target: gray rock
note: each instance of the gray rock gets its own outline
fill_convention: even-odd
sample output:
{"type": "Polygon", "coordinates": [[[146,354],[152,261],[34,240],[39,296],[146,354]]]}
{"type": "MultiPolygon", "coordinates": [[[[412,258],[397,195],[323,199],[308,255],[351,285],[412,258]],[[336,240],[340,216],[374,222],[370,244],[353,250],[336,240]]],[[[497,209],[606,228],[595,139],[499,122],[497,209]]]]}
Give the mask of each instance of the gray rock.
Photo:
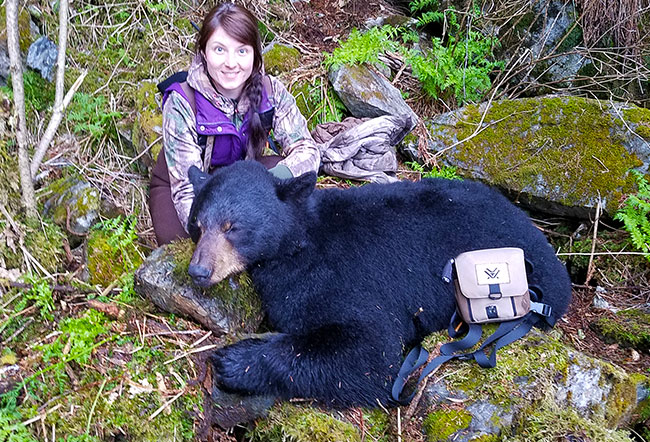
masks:
{"type": "Polygon", "coordinates": [[[329,79],[335,91],[352,115],[359,118],[370,117],[377,117],[385,115],[410,115],[413,126],[418,122],[418,117],[403,99],[400,91],[396,88],[382,75],[364,65],[348,66],[344,65],[337,68],[331,69],[329,73],[329,79]]]}
{"type": "Polygon", "coordinates": [[[32,44],[29,48],[27,56],[27,66],[40,72],[41,76],[49,81],[52,81],[54,67],[56,63],[57,55],[58,50],[56,44],[44,36],[42,36],[32,44]]]}
{"type": "Polygon", "coordinates": [[[7,80],[10,74],[10,62],[7,50],[3,45],[0,45],[0,86],[4,86],[7,84],[7,80]]]}
{"type": "Polygon", "coordinates": [[[260,324],[262,318],[259,302],[250,285],[250,281],[245,276],[234,277],[214,287],[209,294],[205,292],[200,288],[188,282],[179,281],[174,275],[177,264],[172,253],[172,247],[165,245],[153,251],[145,260],[135,273],[135,291],[143,297],[150,300],[158,307],[166,312],[182,315],[193,319],[217,335],[232,334],[239,332],[254,332],[260,324]],[[242,309],[233,308],[232,303],[237,304],[236,296],[243,298],[242,309]],[[224,299],[230,299],[230,304],[224,299]]]}

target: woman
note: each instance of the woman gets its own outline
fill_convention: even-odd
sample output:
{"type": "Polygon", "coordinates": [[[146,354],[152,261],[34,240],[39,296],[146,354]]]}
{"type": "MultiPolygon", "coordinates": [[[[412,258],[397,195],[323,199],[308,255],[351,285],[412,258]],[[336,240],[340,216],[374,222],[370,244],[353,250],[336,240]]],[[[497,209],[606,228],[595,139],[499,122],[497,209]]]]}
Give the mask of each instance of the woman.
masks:
{"type": "Polygon", "coordinates": [[[275,175],[281,178],[288,178],[319,169],[320,161],[319,151],[309,133],[306,121],[295,104],[295,100],[282,84],[274,78],[264,75],[260,36],[256,18],[245,8],[229,2],[212,9],[205,18],[197,39],[194,58],[188,71],[186,82],[173,84],[166,90],[163,100],[163,137],[164,155],[160,155],[152,175],[149,205],[158,246],[178,238],[187,237],[187,222],[194,194],[187,173],[190,166],[194,165],[207,172],[243,159],[260,161],[275,175]],[[268,135],[272,128],[275,141],[282,147],[282,156],[273,154],[268,147],[268,135]]]}

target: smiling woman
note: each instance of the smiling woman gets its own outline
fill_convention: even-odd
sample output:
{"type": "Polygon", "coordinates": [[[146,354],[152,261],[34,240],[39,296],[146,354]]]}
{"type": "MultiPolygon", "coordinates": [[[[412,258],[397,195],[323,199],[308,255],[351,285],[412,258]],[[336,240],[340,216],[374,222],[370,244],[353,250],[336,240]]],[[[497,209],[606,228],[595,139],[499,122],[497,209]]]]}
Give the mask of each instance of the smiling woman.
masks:
{"type": "Polygon", "coordinates": [[[240,160],[252,160],[261,162],[275,175],[281,178],[289,178],[311,171],[317,172],[320,164],[320,153],[308,130],[306,121],[299,111],[294,98],[278,80],[264,74],[260,35],[256,18],[244,7],[228,2],[212,9],[205,17],[197,39],[194,57],[189,68],[186,81],[170,84],[163,96],[163,154],[159,156],[152,174],[149,204],[153,224],[159,246],[187,235],[188,217],[194,194],[188,175],[189,167],[194,166],[207,173],[240,160]],[[271,130],[273,134],[273,144],[268,142],[271,130]]]}

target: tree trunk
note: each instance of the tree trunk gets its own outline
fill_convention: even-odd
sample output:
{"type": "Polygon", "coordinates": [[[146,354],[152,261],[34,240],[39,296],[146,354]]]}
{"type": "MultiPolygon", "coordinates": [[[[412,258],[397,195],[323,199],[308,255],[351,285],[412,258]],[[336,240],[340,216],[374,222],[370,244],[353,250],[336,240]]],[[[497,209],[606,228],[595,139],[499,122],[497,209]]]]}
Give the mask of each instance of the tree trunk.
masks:
{"type": "Polygon", "coordinates": [[[22,203],[27,215],[37,217],[34,189],[30,167],[30,161],[28,149],[24,96],[22,63],[19,42],[18,17],[18,0],[5,0],[6,16],[7,42],[10,63],[14,104],[14,113],[17,121],[16,134],[16,140],[18,151],[18,164],[20,176],[22,193],[22,203]]]}

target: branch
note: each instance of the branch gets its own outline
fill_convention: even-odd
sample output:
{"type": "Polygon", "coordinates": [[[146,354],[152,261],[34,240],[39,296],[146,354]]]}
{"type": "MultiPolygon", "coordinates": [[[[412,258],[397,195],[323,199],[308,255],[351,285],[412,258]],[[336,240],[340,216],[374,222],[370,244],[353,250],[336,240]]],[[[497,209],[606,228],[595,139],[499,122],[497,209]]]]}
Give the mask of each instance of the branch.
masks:
{"type": "Polygon", "coordinates": [[[59,4],[59,35],[57,61],[57,69],[55,101],[52,115],[45,132],[42,137],[32,159],[30,171],[32,176],[36,176],[44,156],[57,131],[58,127],[63,119],[64,111],[69,104],[74,94],[87,74],[87,71],[82,72],[64,98],[64,79],[68,29],[68,0],[61,0],[59,4]]]}
{"type": "Polygon", "coordinates": [[[36,217],[37,213],[28,149],[25,108],[22,63],[19,44],[18,19],[18,0],[6,0],[5,5],[6,15],[7,45],[10,62],[14,103],[14,112],[17,116],[16,141],[18,149],[18,165],[20,177],[22,194],[22,204],[28,216],[36,217]]]}

